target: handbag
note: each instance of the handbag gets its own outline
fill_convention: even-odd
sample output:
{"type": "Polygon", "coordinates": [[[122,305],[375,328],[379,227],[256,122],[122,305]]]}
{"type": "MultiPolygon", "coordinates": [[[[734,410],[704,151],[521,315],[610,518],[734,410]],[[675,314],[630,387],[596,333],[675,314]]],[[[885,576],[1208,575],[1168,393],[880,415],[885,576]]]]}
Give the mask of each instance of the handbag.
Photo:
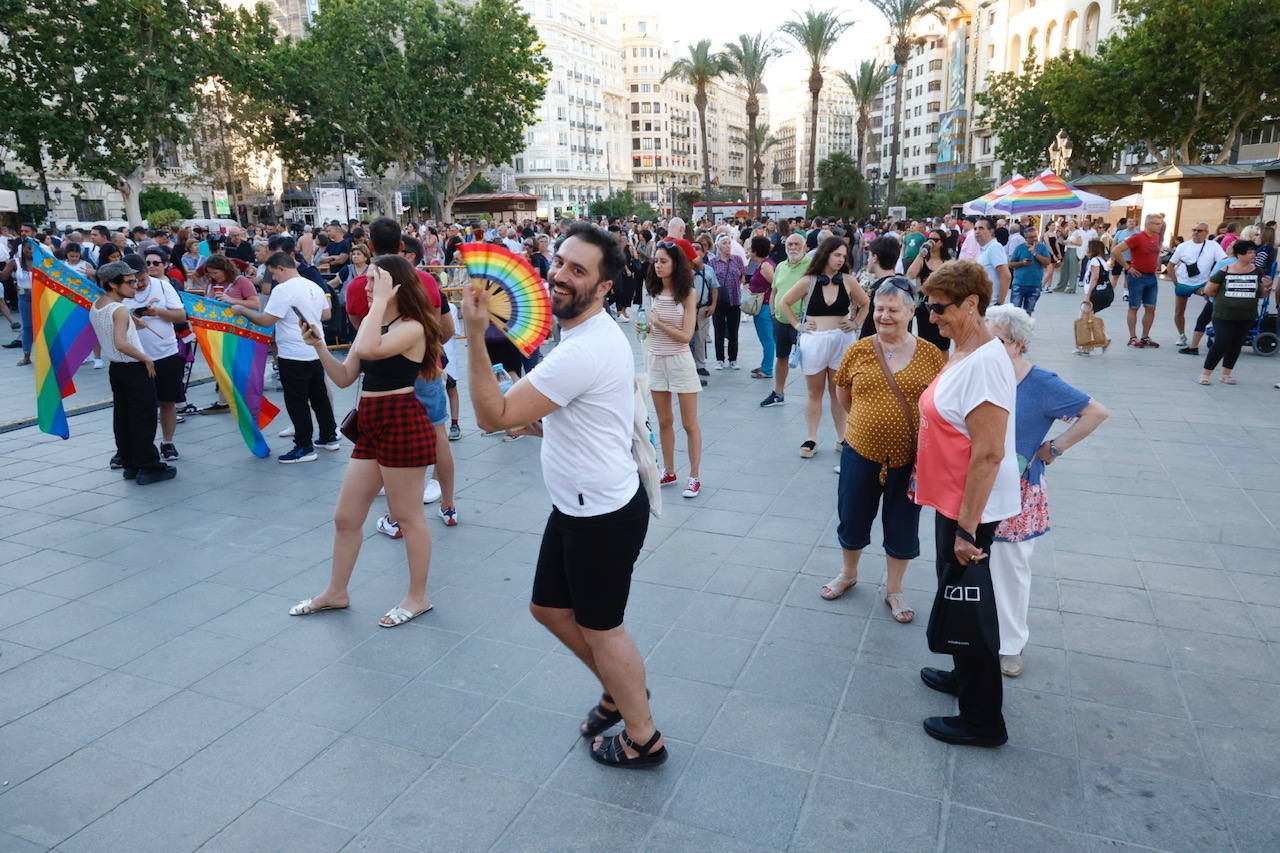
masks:
{"type": "Polygon", "coordinates": [[[358,444],[360,436],[358,413],[358,407],[353,407],[342,420],[339,427],[339,431],[349,440],[354,444],[358,444]]]}
{"type": "Polygon", "coordinates": [[[748,291],[743,295],[740,307],[743,313],[752,316],[758,315],[762,308],[764,303],[764,293],[755,293],[748,291]]]}
{"type": "Polygon", "coordinates": [[[814,275],[802,306],[800,318],[800,330],[793,330],[793,344],[788,361],[789,366],[794,369],[802,369],[802,355],[800,349],[800,341],[804,326],[807,321],[807,311],[818,278],[814,275]]]}
{"type": "Polygon", "coordinates": [[[657,444],[647,405],[648,387],[647,373],[637,373],[635,378],[632,453],[642,485],[649,500],[649,513],[656,518],[660,518],[662,514],[662,498],[660,486],[660,474],[657,463],[657,444]]]}
{"type": "MultiPolygon", "coordinates": [[[[886,359],[877,334],[871,338],[875,354],[889,386],[904,414],[911,429],[912,435],[912,458],[908,460],[908,464],[914,460],[918,437],[918,426],[917,419],[900,388],[886,359]]],[[[882,486],[886,482],[888,470],[887,460],[880,471],[880,481],[882,486]]]]}
{"type": "Polygon", "coordinates": [[[927,628],[928,647],[933,653],[959,655],[997,655],[1000,644],[998,620],[988,557],[962,565],[950,557],[940,576],[927,628]]]}
{"type": "Polygon", "coordinates": [[[1082,315],[1075,320],[1074,327],[1075,344],[1079,348],[1086,348],[1095,346],[1104,347],[1108,345],[1104,322],[1093,312],[1082,310],[1082,315]]]}

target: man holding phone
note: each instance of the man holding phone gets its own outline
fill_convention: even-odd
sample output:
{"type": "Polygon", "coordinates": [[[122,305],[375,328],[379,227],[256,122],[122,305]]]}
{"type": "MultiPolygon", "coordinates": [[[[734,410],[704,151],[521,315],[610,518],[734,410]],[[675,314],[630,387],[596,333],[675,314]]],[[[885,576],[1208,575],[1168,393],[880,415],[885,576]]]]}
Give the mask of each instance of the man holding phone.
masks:
{"type": "Polygon", "coordinates": [[[154,377],[161,432],[160,454],[165,462],[178,460],[179,454],[174,442],[177,420],[177,406],[185,401],[185,362],[179,352],[174,324],[187,320],[183,302],[164,271],[164,256],[157,250],[150,250],[143,255],[129,254],[123,260],[137,272],[137,285],[133,295],[122,299],[122,305],[140,319],[139,337],[143,350],[154,363],[155,369],[154,377]]]}
{"type": "Polygon", "coordinates": [[[231,311],[259,325],[276,328],[277,359],[286,409],[294,428],[294,448],[276,460],[284,464],[315,461],[317,457],[313,437],[312,410],[318,422],[320,437],[318,444],[331,452],[339,449],[337,426],[318,353],[302,339],[302,323],[318,328],[331,313],[324,292],[313,282],[299,275],[296,261],[289,253],[281,251],[272,255],[265,264],[274,283],[266,311],[258,311],[242,305],[231,305],[231,311]]]}

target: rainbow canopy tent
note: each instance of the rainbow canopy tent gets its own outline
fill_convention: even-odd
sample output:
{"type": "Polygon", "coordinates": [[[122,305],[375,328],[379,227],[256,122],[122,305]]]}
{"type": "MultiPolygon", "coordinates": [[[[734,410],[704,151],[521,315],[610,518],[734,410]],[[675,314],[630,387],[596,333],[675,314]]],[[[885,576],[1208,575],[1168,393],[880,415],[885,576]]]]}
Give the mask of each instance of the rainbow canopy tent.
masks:
{"type": "Polygon", "coordinates": [[[1082,214],[1105,214],[1110,211],[1111,200],[1072,187],[1052,171],[1047,170],[1035,178],[992,202],[987,212],[1014,216],[1082,214]]]}
{"type": "Polygon", "coordinates": [[[1030,181],[1015,173],[1011,179],[993,190],[963,205],[963,212],[967,215],[980,215],[990,212],[992,203],[1019,189],[1030,181]]]}

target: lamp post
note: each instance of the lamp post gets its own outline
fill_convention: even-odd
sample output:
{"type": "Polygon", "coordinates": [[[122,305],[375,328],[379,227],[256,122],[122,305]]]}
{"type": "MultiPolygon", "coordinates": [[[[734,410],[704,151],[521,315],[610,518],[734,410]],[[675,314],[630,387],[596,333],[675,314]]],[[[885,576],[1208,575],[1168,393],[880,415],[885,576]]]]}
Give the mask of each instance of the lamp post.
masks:
{"type": "MultiPolygon", "coordinates": [[[[54,209],[60,208],[62,197],[62,192],[61,187],[55,187],[53,193],[55,202],[54,205],[54,209]]],[[[52,209],[51,209],[48,217],[51,223],[52,224],[56,224],[56,217],[55,217],[52,209]]]]}
{"type": "Polygon", "coordinates": [[[345,158],[345,149],[344,136],[340,133],[333,134],[333,140],[338,144],[338,154],[341,170],[341,177],[340,184],[342,189],[344,212],[345,210],[345,220],[343,224],[344,229],[349,226],[350,218],[350,210],[347,189],[348,185],[347,174],[347,166],[345,158]]]}

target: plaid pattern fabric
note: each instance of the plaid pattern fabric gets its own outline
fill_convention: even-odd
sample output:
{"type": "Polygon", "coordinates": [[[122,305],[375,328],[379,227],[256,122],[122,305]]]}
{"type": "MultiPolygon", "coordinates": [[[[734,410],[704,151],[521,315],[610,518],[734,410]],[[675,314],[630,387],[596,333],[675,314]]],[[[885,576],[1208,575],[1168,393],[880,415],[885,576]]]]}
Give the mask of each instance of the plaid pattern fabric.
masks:
{"type": "Polygon", "coordinates": [[[359,439],[352,453],[352,459],[374,459],[383,467],[427,467],[436,461],[436,431],[428,419],[425,409],[412,392],[373,397],[360,397],[358,405],[359,439]]]}

